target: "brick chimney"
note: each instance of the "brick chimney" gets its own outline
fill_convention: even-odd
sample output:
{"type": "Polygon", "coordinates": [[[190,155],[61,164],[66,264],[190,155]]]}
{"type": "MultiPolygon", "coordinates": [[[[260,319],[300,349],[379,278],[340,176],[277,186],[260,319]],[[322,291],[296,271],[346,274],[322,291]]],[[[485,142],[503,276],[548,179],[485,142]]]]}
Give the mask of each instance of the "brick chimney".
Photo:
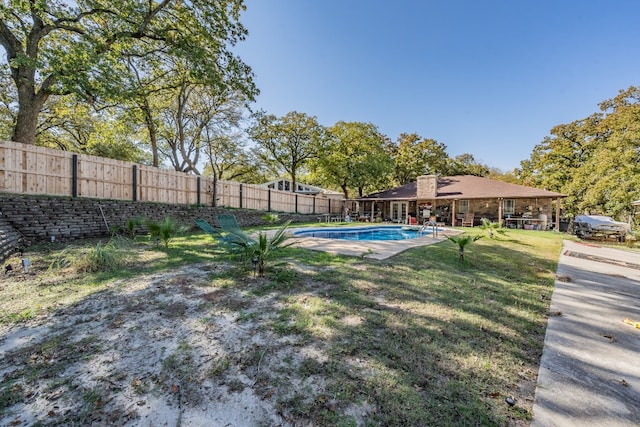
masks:
{"type": "Polygon", "coordinates": [[[417,178],[417,200],[435,200],[437,193],[437,175],[424,175],[417,178]]]}

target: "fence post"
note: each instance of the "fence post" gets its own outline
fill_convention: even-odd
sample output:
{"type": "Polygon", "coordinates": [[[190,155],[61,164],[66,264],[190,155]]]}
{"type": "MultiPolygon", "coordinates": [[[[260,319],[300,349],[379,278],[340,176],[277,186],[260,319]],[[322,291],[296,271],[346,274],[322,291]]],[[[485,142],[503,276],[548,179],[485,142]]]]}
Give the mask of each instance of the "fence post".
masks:
{"type": "Polygon", "coordinates": [[[296,192],[295,197],[295,212],[297,215],[298,211],[298,195],[296,192]]]}
{"type": "Polygon", "coordinates": [[[331,200],[332,199],[328,198],[328,212],[326,213],[331,213],[331,200]]]}
{"type": "Polygon", "coordinates": [[[244,184],[240,183],[239,188],[239,208],[242,209],[243,207],[243,185],[244,184]]]}
{"type": "Polygon", "coordinates": [[[197,178],[197,205],[200,206],[201,202],[201,178],[199,175],[197,178]]]}
{"type": "Polygon", "coordinates": [[[217,207],[217,178],[216,174],[214,174],[213,179],[212,198],[212,207],[217,207]]]}
{"type": "Polygon", "coordinates": [[[268,192],[268,204],[267,211],[270,212],[271,210],[271,190],[269,187],[268,192]]]}
{"type": "Polygon", "coordinates": [[[312,206],[313,206],[312,210],[312,214],[316,215],[316,195],[314,195],[313,198],[313,202],[312,206]]]}
{"type": "Polygon", "coordinates": [[[78,183],[78,155],[73,153],[72,158],[72,197],[75,197],[74,198],[78,196],[78,187],[77,189],[78,183]]]}
{"type": "Polygon", "coordinates": [[[137,201],[137,175],[138,177],[137,170],[137,165],[133,165],[132,168],[132,188],[133,192],[132,195],[132,199],[133,201],[137,201]]]}

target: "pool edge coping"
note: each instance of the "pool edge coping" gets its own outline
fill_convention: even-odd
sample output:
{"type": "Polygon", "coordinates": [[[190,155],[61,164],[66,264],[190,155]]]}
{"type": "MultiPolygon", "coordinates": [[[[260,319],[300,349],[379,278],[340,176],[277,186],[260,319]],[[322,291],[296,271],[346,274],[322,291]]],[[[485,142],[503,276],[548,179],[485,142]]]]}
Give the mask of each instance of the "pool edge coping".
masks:
{"type": "MultiPolygon", "coordinates": [[[[444,227],[439,228],[437,235],[432,234],[412,239],[392,240],[377,241],[371,240],[348,240],[301,236],[295,236],[294,232],[312,228],[310,227],[300,227],[287,230],[287,235],[294,241],[290,246],[349,256],[357,256],[370,259],[383,260],[391,257],[412,248],[430,245],[444,241],[448,236],[462,233],[462,231],[450,228],[444,227]]],[[[341,228],[339,227],[320,227],[323,228],[341,228]]],[[[395,226],[399,224],[389,224],[395,226]]]]}

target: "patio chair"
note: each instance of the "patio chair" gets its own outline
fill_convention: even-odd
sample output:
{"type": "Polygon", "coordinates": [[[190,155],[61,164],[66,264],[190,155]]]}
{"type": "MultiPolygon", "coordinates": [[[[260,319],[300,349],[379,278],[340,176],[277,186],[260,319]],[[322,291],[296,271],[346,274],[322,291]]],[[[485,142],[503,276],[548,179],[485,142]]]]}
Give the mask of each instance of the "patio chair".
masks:
{"type": "Polygon", "coordinates": [[[209,234],[213,237],[217,239],[223,244],[237,244],[242,240],[237,234],[233,233],[226,232],[223,230],[212,227],[206,220],[202,219],[196,219],[195,222],[202,230],[209,234]]]}
{"type": "Polygon", "coordinates": [[[464,228],[464,226],[468,226],[473,227],[474,225],[474,220],[475,216],[474,213],[466,213],[463,218],[461,224],[464,228]]]}
{"type": "Polygon", "coordinates": [[[246,242],[253,241],[247,234],[242,231],[237,221],[235,216],[231,214],[221,214],[216,216],[216,219],[221,229],[225,232],[227,237],[231,243],[242,243],[246,242]]]}
{"type": "Polygon", "coordinates": [[[236,219],[235,215],[229,214],[219,214],[221,215],[216,215],[216,219],[219,225],[223,231],[228,232],[236,232],[241,231],[240,227],[236,219]]]}
{"type": "Polygon", "coordinates": [[[195,222],[202,230],[211,235],[215,237],[222,237],[222,232],[221,234],[220,230],[216,229],[209,224],[206,220],[202,219],[196,219],[195,222]]]}

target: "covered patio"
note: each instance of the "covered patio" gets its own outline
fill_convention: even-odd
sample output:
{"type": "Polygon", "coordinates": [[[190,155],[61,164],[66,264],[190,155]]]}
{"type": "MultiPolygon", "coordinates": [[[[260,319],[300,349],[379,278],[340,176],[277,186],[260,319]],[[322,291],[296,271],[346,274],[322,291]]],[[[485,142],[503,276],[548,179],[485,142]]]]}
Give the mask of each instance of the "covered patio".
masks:
{"type": "Polygon", "coordinates": [[[551,229],[560,230],[560,202],[564,195],[559,193],[468,175],[462,176],[440,177],[430,175],[418,177],[418,181],[356,199],[359,209],[355,216],[356,220],[379,222],[413,223],[422,224],[431,220],[445,225],[462,226],[465,218],[470,219],[470,225],[480,225],[483,217],[493,222],[500,222],[506,227],[542,230],[551,229]]]}

